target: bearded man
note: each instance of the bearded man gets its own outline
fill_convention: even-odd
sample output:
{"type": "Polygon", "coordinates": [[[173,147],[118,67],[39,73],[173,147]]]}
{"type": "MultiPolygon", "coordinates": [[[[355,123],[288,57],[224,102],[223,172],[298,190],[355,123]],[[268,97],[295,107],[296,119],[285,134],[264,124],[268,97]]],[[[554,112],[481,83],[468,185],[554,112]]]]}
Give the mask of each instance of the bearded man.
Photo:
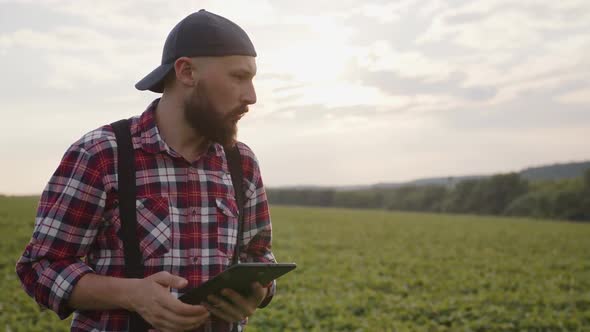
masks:
{"type": "Polygon", "coordinates": [[[187,289],[197,287],[221,272],[239,255],[241,261],[275,263],[271,249],[271,224],[266,196],[257,160],[250,148],[236,139],[238,121],[257,100],[252,80],[256,73],[255,50],[248,36],[238,25],[218,15],[202,10],[186,17],[173,28],[164,45],[161,65],[136,84],[137,89],[162,93],[162,97],[153,101],[141,115],[128,119],[134,158],[135,196],[136,230],[142,274],[130,279],[125,272],[125,244],[122,238],[120,200],[122,190],[118,160],[120,151],[112,125],[105,125],[86,134],[69,148],[40,198],[33,236],[15,267],[25,291],[43,307],[55,311],[62,320],[74,312],[71,331],[133,331],[133,317],[139,317],[145,326],[162,331],[218,331],[241,330],[256,309],[267,305],[276,290],[274,282],[268,285],[253,284],[248,296],[226,289],[221,297],[211,297],[202,305],[190,305],[177,300],[187,289]],[[238,243],[238,206],[225,152],[237,148],[241,157],[242,185],[245,199],[242,230],[238,243]]]}

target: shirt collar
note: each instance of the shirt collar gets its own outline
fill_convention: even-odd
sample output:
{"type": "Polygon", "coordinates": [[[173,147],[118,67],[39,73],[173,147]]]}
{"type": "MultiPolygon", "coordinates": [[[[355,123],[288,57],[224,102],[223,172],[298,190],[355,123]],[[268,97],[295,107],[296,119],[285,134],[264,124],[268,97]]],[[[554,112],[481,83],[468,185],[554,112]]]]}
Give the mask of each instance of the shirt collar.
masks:
{"type": "MultiPolygon", "coordinates": [[[[140,147],[146,152],[155,154],[165,152],[175,157],[180,157],[182,156],[168,146],[168,145],[162,138],[156,123],[155,112],[160,98],[157,98],[149,104],[147,108],[134,123],[131,128],[132,135],[138,138],[140,147]]],[[[222,145],[216,143],[210,143],[206,155],[214,155],[220,157],[224,154],[222,145]]]]}

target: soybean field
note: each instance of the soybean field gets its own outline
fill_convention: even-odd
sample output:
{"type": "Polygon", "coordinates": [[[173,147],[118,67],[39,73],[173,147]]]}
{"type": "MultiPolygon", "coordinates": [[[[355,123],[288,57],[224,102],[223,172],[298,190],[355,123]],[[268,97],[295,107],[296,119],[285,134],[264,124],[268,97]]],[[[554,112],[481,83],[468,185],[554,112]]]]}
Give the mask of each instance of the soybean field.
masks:
{"type": "MultiPolygon", "coordinates": [[[[306,208],[272,206],[273,230],[273,250],[279,262],[297,262],[298,268],[279,280],[277,294],[269,306],[256,312],[250,321],[247,331],[590,331],[590,225],[558,221],[455,215],[392,212],[369,210],[306,208]]],[[[15,263],[32,233],[37,197],[0,197],[0,331],[68,331],[69,320],[60,321],[51,311],[40,311],[37,305],[21,288],[14,270],[15,263]]]]}

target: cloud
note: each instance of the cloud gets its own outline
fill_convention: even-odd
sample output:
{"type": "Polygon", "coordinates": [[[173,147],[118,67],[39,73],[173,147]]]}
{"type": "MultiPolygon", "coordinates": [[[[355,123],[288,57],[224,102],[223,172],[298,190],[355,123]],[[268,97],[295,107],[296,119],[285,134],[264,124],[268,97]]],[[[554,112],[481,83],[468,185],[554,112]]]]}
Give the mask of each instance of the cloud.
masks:
{"type": "Polygon", "coordinates": [[[0,46],[5,48],[20,47],[36,50],[51,51],[80,52],[81,51],[97,51],[106,48],[113,48],[114,43],[114,39],[91,29],[76,27],[65,27],[61,26],[49,31],[34,31],[30,29],[20,29],[12,33],[0,35],[0,46]]]}
{"type": "Polygon", "coordinates": [[[170,2],[163,5],[161,1],[153,0],[146,0],[139,2],[132,0],[106,0],[95,2],[90,7],[88,1],[69,0],[65,1],[58,1],[50,6],[50,10],[82,18],[90,25],[105,28],[109,30],[122,30],[131,33],[141,30],[150,33],[154,37],[161,37],[157,40],[162,40],[177,22],[191,13],[202,9],[221,14],[241,25],[252,26],[271,21],[276,15],[270,1],[264,0],[252,1],[247,3],[237,0],[214,1],[216,0],[194,1],[182,0],[170,2]]]}
{"type": "Polygon", "coordinates": [[[109,83],[113,84],[118,80],[128,80],[132,78],[130,82],[138,80],[138,73],[148,72],[148,68],[155,68],[159,63],[156,55],[151,58],[146,55],[146,50],[155,55],[161,51],[148,42],[131,38],[120,38],[85,27],[59,26],[43,31],[36,31],[28,29],[19,29],[10,33],[0,34],[0,48],[5,54],[22,58],[29,54],[35,54],[37,62],[46,66],[40,66],[34,75],[36,80],[46,82],[42,85],[56,89],[71,90],[76,87],[102,83],[109,83]]]}
{"type": "Polygon", "coordinates": [[[560,102],[566,104],[579,104],[584,105],[588,107],[590,104],[590,86],[587,87],[568,92],[558,96],[555,98],[560,102]]]}
{"type": "Polygon", "coordinates": [[[374,19],[381,24],[385,24],[394,22],[398,21],[403,13],[407,12],[409,8],[413,2],[412,0],[408,1],[407,0],[403,1],[399,1],[386,4],[375,4],[371,3],[363,5],[359,8],[354,11],[369,18],[374,19]]]}
{"type": "MultiPolygon", "coordinates": [[[[590,53],[590,5],[589,1],[486,0],[469,2],[437,0],[359,1],[200,1],[180,0],[163,4],[159,1],[109,0],[94,2],[76,0],[0,2],[0,69],[7,79],[0,83],[7,119],[27,118],[28,128],[2,128],[4,139],[19,138],[21,151],[37,150],[33,137],[45,136],[42,159],[52,166],[68,143],[86,131],[116,119],[137,114],[157,95],[137,92],[132,85],[159,64],[163,43],[171,27],[188,14],[203,7],[234,20],[248,32],[258,51],[256,85],[258,101],[240,127],[240,137],[255,149],[270,184],[345,184],[405,180],[425,176],[497,171],[550,161],[580,158],[588,153],[585,142],[590,123],[589,101],[590,53]],[[362,162],[351,160],[351,154],[362,153],[362,162]]],[[[45,180],[52,170],[48,166],[39,172],[45,180]]],[[[19,163],[32,163],[21,154],[19,163]]],[[[1,174],[16,173],[17,166],[1,174]]]]}
{"type": "Polygon", "coordinates": [[[356,56],[357,64],[371,71],[390,71],[398,73],[401,76],[411,78],[420,78],[429,81],[436,81],[444,79],[452,72],[453,68],[441,59],[437,59],[416,51],[397,51],[386,40],[379,40],[369,46],[358,49],[356,56]]]}
{"type": "Polygon", "coordinates": [[[496,52],[504,50],[515,51],[531,48],[535,49],[548,42],[557,42],[564,37],[569,37],[573,34],[588,36],[584,33],[590,26],[590,3],[582,1],[563,2],[559,3],[546,1],[524,1],[517,4],[509,1],[499,0],[471,2],[466,5],[449,8],[434,18],[430,28],[417,38],[418,44],[443,41],[476,51],[487,52],[491,51],[496,52]]]}
{"type": "Polygon", "coordinates": [[[457,72],[453,73],[446,79],[433,82],[417,78],[406,78],[395,72],[383,71],[367,71],[360,75],[362,81],[367,84],[373,86],[378,87],[385,92],[391,94],[408,96],[427,95],[452,96],[467,100],[481,101],[493,98],[497,92],[496,88],[492,86],[479,86],[463,87],[465,80],[466,74],[457,72]]]}
{"type": "Polygon", "coordinates": [[[46,59],[50,65],[53,71],[49,76],[47,86],[56,89],[75,90],[80,84],[89,85],[94,85],[98,83],[107,83],[120,78],[116,71],[109,69],[108,65],[98,63],[93,61],[94,59],[85,59],[80,57],[63,55],[49,55],[46,59]]]}

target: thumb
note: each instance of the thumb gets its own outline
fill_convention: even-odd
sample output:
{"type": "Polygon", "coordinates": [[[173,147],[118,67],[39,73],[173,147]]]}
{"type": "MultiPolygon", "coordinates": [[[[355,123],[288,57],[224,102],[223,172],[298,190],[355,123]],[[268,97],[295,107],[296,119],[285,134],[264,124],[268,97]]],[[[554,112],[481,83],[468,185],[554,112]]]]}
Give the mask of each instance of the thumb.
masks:
{"type": "Polygon", "coordinates": [[[261,284],[258,282],[253,282],[251,285],[253,291],[257,292],[261,290],[263,288],[261,284]]]}
{"type": "Polygon", "coordinates": [[[266,292],[266,288],[262,286],[259,282],[255,282],[251,284],[252,288],[252,293],[260,302],[265,296],[266,292]]]}
{"type": "Polygon", "coordinates": [[[153,280],[159,284],[165,287],[176,288],[184,288],[189,283],[186,279],[179,276],[173,275],[165,271],[161,272],[160,272],[153,275],[153,280]]]}

